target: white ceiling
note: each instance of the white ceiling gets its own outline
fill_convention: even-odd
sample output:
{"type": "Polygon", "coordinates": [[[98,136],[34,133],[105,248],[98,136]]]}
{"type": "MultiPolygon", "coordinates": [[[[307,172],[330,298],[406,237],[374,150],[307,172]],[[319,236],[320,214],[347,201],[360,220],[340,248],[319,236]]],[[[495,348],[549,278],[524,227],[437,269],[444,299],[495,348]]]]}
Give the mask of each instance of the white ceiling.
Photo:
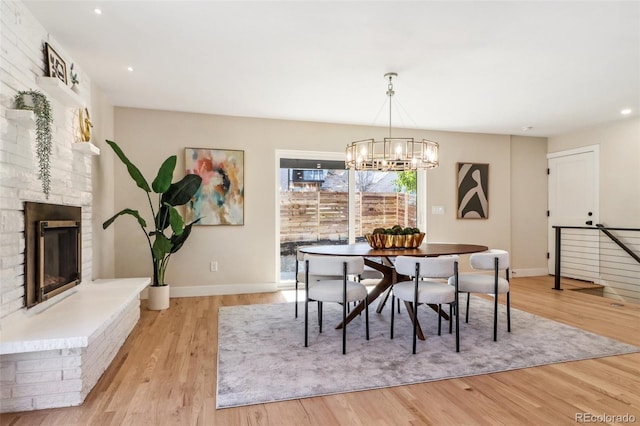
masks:
{"type": "Polygon", "coordinates": [[[623,118],[619,110],[631,108],[636,116],[640,109],[640,3],[636,1],[504,2],[257,1],[93,1],[26,1],[28,8],[79,66],[116,106],[122,106],[227,115],[387,126],[388,118],[385,72],[398,72],[395,84],[394,111],[405,111],[393,117],[393,127],[399,127],[539,136],[551,136],[623,118]],[[101,7],[102,15],[93,14],[94,7],[101,7]]]}

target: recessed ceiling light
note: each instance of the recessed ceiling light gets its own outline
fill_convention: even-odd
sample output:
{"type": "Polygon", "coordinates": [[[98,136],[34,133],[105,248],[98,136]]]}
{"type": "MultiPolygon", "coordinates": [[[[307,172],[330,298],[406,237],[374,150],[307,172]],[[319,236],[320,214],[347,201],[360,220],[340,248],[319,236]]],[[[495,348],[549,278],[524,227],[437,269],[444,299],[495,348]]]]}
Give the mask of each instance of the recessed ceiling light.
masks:
{"type": "Polygon", "coordinates": [[[631,114],[632,110],[628,108],[622,110],[619,112],[623,115],[627,115],[631,114]]]}
{"type": "Polygon", "coordinates": [[[102,14],[102,10],[98,8],[96,8],[95,7],[94,12],[96,15],[100,15],[102,14]]]}
{"type": "Polygon", "coordinates": [[[128,65],[127,69],[129,72],[133,72],[133,67],[129,66],[128,65]]]}

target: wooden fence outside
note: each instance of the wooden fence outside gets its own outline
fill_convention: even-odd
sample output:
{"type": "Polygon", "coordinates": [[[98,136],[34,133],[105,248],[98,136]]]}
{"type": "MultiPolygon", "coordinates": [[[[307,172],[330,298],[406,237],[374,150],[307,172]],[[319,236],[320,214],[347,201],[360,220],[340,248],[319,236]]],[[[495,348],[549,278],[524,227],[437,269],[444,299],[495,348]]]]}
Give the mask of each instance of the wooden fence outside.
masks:
{"type": "MultiPolygon", "coordinates": [[[[331,240],[329,241],[346,241],[348,237],[348,192],[334,192],[320,191],[318,192],[280,192],[280,243],[294,242],[331,240]]],[[[356,235],[361,236],[372,231],[375,227],[390,227],[396,224],[415,227],[416,215],[415,195],[400,193],[361,193],[356,193],[356,235]]]]}

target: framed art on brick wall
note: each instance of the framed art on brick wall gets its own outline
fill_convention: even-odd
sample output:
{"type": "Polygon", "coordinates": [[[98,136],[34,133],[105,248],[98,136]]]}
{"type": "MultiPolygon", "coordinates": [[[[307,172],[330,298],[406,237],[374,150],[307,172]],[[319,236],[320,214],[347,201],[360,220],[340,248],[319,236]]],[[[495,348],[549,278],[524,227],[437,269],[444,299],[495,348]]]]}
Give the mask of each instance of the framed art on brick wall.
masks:
{"type": "Polygon", "coordinates": [[[488,219],[488,192],[489,164],[471,163],[457,163],[457,219],[488,219]]]}
{"type": "Polygon", "coordinates": [[[55,77],[59,79],[67,86],[67,71],[66,64],[57,52],[53,49],[49,43],[45,42],[45,49],[47,60],[48,77],[55,77]]]}
{"type": "Polygon", "coordinates": [[[185,148],[185,165],[187,174],[196,174],[202,177],[202,185],[191,201],[186,206],[185,216],[187,223],[197,218],[201,218],[197,225],[244,225],[244,150],[234,150],[199,148],[185,148]]]}

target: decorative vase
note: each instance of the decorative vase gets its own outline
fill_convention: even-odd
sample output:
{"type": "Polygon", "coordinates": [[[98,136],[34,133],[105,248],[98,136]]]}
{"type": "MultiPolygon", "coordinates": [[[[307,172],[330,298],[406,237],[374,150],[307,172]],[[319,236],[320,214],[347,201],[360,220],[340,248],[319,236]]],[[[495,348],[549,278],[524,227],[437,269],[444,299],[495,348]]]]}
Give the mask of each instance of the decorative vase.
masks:
{"type": "Polygon", "coordinates": [[[170,285],[165,285],[163,286],[150,286],[148,289],[148,310],[164,310],[169,308],[170,296],[170,285]]]}
{"type": "Polygon", "coordinates": [[[415,233],[413,234],[400,235],[380,234],[365,234],[366,240],[372,248],[377,249],[411,248],[417,248],[421,245],[426,233],[415,233]]]}

